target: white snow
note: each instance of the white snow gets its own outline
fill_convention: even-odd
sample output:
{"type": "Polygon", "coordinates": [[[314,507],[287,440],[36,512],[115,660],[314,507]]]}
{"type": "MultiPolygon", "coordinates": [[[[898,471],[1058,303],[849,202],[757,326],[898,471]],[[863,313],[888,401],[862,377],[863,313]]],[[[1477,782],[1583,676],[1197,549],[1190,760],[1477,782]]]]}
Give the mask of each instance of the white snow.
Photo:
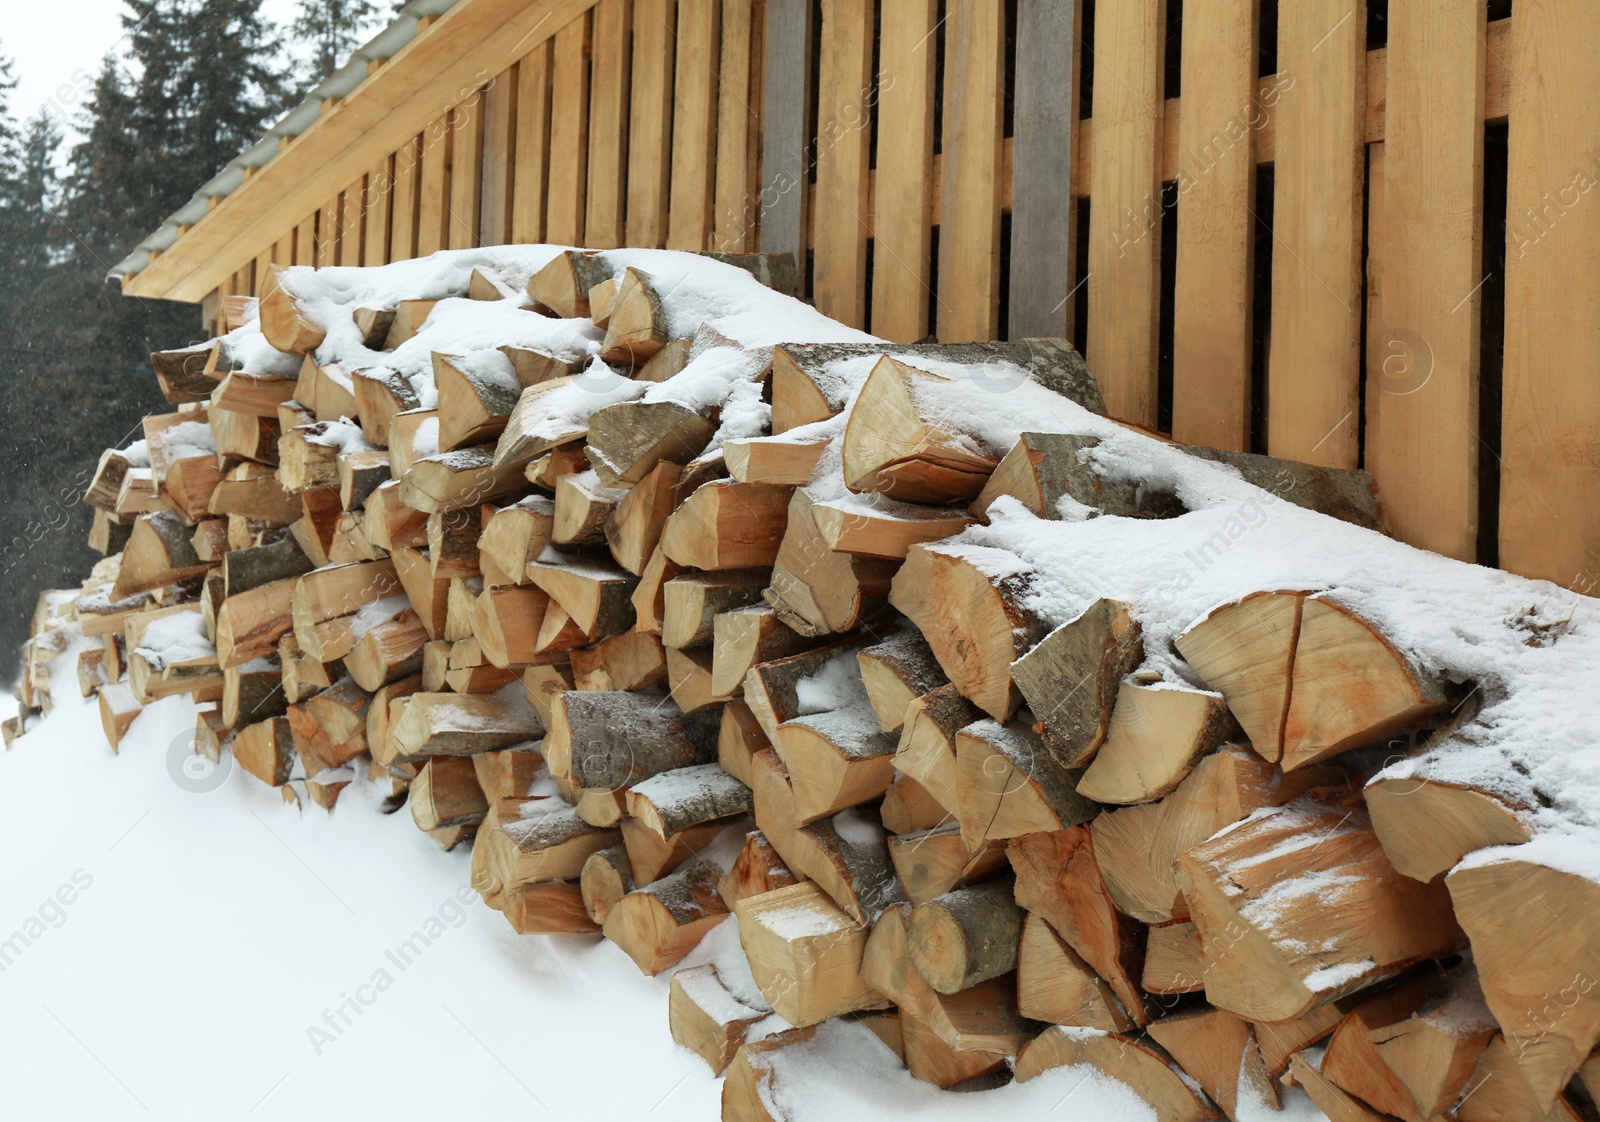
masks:
{"type": "MultiPolygon", "coordinates": [[[[204,620],[199,611],[181,611],[159,618],[144,628],[136,653],[144,657],[157,671],[181,662],[216,658],[216,649],[205,633],[204,620]]],[[[56,689],[52,695],[57,701],[65,689],[56,689]]],[[[55,681],[71,681],[70,677],[55,677],[55,681]]]]}
{"type": "Polygon", "coordinates": [[[1367,959],[1355,962],[1327,966],[1311,972],[1303,980],[1306,987],[1314,992],[1323,992],[1333,990],[1352,982],[1376,970],[1378,966],[1374,960],[1367,959]]]}

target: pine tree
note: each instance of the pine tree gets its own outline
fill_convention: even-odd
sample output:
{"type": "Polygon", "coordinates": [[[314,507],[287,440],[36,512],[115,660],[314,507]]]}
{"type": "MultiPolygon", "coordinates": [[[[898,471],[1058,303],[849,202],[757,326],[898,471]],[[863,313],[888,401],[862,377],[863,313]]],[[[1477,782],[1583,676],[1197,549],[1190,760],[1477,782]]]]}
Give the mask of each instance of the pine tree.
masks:
{"type": "Polygon", "coordinates": [[[379,14],[379,8],[369,0],[301,0],[290,32],[297,41],[311,50],[312,73],[308,85],[314,85],[332,74],[361,42],[362,33],[371,25],[379,14]]]}

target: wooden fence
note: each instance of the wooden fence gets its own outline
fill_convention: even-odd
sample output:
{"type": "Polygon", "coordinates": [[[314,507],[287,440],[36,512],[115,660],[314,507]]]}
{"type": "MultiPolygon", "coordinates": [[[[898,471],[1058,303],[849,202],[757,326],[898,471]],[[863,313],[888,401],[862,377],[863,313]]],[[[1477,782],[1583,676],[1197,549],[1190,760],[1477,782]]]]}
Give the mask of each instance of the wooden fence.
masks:
{"type": "MultiPolygon", "coordinates": [[[[1390,5],[1328,0],[544,0],[563,22],[530,30],[509,69],[486,74],[395,151],[361,169],[293,228],[273,231],[218,292],[248,294],[268,263],[376,264],[451,248],[519,242],[793,251],[808,259],[807,293],[826,314],[898,341],[1068,335],[1083,348],[1114,415],[1196,442],[1372,471],[1396,535],[1421,546],[1589,591],[1600,576],[1600,198],[1600,25],[1585,0],[1415,0],[1390,5]]],[[[309,137],[287,146],[288,157],[338,167],[340,152],[295,152],[309,137]]]]}

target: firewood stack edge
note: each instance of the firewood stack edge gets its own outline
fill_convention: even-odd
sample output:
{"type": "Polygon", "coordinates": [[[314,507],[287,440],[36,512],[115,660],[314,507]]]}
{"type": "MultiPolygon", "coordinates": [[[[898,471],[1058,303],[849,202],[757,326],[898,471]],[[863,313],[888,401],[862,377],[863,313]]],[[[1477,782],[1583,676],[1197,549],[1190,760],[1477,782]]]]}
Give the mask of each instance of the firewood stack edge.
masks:
{"type": "Polygon", "coordinates": [[[75,669],[114,750],[145,706],[177,694],[200,704],[194,750],[329,812],[359,773],[443,847],[470,846],[472,885],[519,933],[603,935],[651,976],[671,971],[720,923],[735,923],[745,965],[677,969],[667,1009],[672,1036],[722,1074],[724,1119],[782,1119],[785,1060],[836,1017],[865,1024],[921,1081],[970,1091],[1086,1064],[1129,1086],[1165,1121],[1274,1109],[1293,1084],[1332,1119],[1577,1120],[1600,1098],[1600,888],[1579,859],[1595,824],[1490,734],[1529,709],[1530,671],[1595,660],[1552,587],[1457,565],[1388,540],[1366,475],[1172,443],[1107,419],[1093,376],[1066,341],[892,345],[836,324],[798,301],[791,258],[500,246],[374,269],[275,269],[261,301],[229,301],[218,339],[152,357],[170,413],[145,419],[143,441],[104,453],[87,494],[100,561],[81,587],[40,597],[8,747],[75,669]],[[1491,582],[1481,603],[1418,602],[1437,581],[1491,582]],[[1477,643],[1450,609],[1503,645],[1477,643]]]}

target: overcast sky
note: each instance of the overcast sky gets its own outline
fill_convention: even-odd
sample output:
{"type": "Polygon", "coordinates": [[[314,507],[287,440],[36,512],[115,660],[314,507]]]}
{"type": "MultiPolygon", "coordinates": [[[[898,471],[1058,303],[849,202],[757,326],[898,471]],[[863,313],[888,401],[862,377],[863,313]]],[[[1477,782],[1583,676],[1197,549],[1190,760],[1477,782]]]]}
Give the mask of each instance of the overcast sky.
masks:
{"type": "MultiPolygon", "coordinates": [[[[45,3],[4,3],[6,19],[0,22],[0,51],[14,60],[19,85],[12,98],[13,112],[24,121],[52,102],[70,119],[85,99],[104,54],[118,47],[124,34],[119,15],[126,10],[123,0],[51,0],[45,3]]],[[[294,0],[266,0],[264,11],[280,24],[287,23],[294,9],[294,0]]]]}

